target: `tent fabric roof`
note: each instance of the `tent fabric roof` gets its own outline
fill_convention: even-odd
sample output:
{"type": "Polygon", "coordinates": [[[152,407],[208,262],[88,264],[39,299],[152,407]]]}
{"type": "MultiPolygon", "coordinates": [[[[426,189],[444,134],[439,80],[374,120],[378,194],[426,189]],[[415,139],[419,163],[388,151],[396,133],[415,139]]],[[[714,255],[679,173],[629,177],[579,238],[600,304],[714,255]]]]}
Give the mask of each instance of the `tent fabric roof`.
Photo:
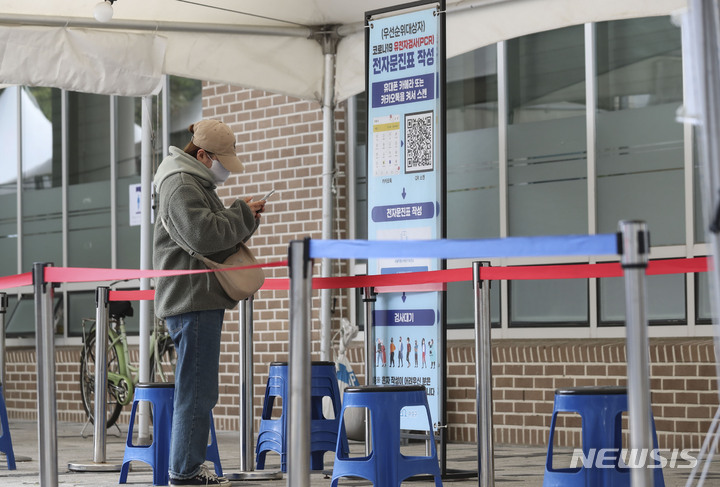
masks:
{"type": "MultiPolygon", "coordinates": [[[[390,0],[246,0],[115,0],[113,19],[105,25],[94,20],[93,9],[98,0],[0,0],[0,41],[11,38],[14,46],[23,45],[22,58],[10,55],[13,45],[6,45],[0,64],[0,83],[52,86],[97,93],[135,95],[152,93],[156,88],[162,73],[256,88],[312,100],[320,100],[323,90],[324,62],[322,46],[311,34],[327,26],[336,27],[340,37],[336,61],[335,97],[338,102],[364,90],[364,12],[401,4],[390,0]],[[81,47],[66,40],[70,38],[82,39],[81,47]],[[97,78],[102,71],[107,75],[100,83],[97,78]],[[94,47],[90,57],[88,45],[94,47]]],[[[447,0],[447,55],[451,57],[493,43],[530,33],[583,23],[643,16],[665,15],[686,7],[686,0],[447,0]]]]}

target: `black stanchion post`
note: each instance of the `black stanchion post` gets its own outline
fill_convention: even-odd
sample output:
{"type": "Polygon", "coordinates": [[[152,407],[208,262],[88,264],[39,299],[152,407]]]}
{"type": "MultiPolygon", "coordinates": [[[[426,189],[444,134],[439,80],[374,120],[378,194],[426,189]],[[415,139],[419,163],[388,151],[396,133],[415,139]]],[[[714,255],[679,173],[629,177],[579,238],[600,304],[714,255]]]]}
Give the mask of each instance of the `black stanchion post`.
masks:
{"type": "Polygon", "coordinates": [[[68,469],[72,471],[105,471],[109,472],[113,471],[120,472],[122,464],[106,463],[106,440],[107,436],[106,417],[107,373],[107,361],[103,358],[107,357],[109,316],[109,287],[101,287],[96,288],[95,355],[94,400],[94,414],[93,463],[68,463],[68,469]]]}
{"type": "MultiPolygon", "coordinates": [[[[619,224],[618,249],[625,278],[626,316],[626,333],[628,408],[631,451],[637,452],[641,455],[647,454],[648,460],[653,446],[650,412],[649,348],[648,327],[646,312],[646,285],[645,276],[650,248],[649,234],[645,223],[640,221],[621,221],[619,224]]],[[[651,487],[653,483],[653,471],[646,465],[631,469],[631,479],[633,487],[651,487]]],[[[647,461],[652,465],[652,460],[647,461]]]]}
{"type": "Polygon", "coordinates": [[[289,250],[290,304],[289,359],[289,383],[287,461],[288,487],[305,487],[310,485],[310,467],[311,367],[311,352],[310,348],[311,338],[310,325],[312,293],[312,262],[310,258],[310,238],[291,242],[289,250]]]}
{"type": "MultiPolygon", "coordinates": [[[[363,301],[365,304],[365,360],[366,364],[365,385],[374,385],[375,371],[374,367],[375,361],[375,350],[372,329],[374,305],[377,299],[373,287],[365,287],[363,290],[364,296],[363,301]]],[[[365,454],[370,455],[372,448],[371,421],[369,408],[365,413],[365,454]]]]}
{"type": "Polygon", "coordinates": [[[8,306],[8,298],[7,293],[2,292],[0,295],[0,384],[5,384],[6,364],[6,334],[5,330],[6,324],[6,314],[8,306]]]}
{"type": "Polygon", "coordinates": [[[43,487],[58,487],[57,437],[56,392],[54,342],[53,301],[53,288],[52,283],[46,283],[44,277],[44,270],[51,263],[33,263],[33,278],[35,309],[36,339],[38,421],[38,439],[39,443],[40,483],[43,487]]]}
{"type": "Polygon", "coordinates": [[[473,263],[473,274],[475,322],[476,390],[477,437],[478,453],[478,479],[480,487],[494,487],[494,460],[492,406],[492,377],[491,370],[492,358],[491,335],[490,296],[490,281],[482,279],[480,272],[481,268],[489,268],[489,262],[477,262],[473,263]]]}
{"type": "Polygon", "coordinates": [[[239,422],[240,444],[240,472],[225,475],[228,479],[233,481],[282,479],[282,471],[254,471],[254,426],[253,403],[253,306],[254,296],[250,297],[240,302],[239,309],[239,376],[240,380],[239,395],[239,422]]]}

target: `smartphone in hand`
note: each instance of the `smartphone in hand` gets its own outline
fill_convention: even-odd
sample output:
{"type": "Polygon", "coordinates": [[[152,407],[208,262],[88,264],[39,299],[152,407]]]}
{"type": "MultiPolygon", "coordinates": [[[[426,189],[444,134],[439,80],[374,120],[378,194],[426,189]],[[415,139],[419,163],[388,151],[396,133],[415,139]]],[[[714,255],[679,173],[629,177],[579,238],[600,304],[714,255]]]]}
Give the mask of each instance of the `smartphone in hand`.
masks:
{"type": "Polygon", "coordinates": [[[273,189],[259,200],[260,201],[267,201],[275,192],[275,190],[273,189]]]}

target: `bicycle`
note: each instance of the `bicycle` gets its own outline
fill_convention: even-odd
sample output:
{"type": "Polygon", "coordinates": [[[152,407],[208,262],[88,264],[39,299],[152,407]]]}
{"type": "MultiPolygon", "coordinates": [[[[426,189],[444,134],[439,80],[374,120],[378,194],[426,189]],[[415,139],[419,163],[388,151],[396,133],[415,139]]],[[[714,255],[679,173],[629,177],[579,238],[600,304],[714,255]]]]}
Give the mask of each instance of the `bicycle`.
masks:
{"type": "MultiPolygon", "coordinates": [[[[139,380],[139,368],[131,363],[124,319],[134,314],[130,301],[111,301],[109,305],[108,345],[106,361],[107,371],[107,393],[106,398],[107,428],[112,427],[116,422],[123,408],[131,402],[134,395],[134,388],[139,380]]],[[[95,319],[82,319],[84,345],[81,352],[80,369],[80,386],[83,405],[90,422],[94,425],[95,353],[95,344],[96,338],[95,319]],[[86,336],[86,328],[89,324],[89,330],[86,336]]],[[[166,328],[156,321],[150,339],[150,380],[167,382],[173,379],[176,360],[176,356],[174,344],[166,328]]]]}

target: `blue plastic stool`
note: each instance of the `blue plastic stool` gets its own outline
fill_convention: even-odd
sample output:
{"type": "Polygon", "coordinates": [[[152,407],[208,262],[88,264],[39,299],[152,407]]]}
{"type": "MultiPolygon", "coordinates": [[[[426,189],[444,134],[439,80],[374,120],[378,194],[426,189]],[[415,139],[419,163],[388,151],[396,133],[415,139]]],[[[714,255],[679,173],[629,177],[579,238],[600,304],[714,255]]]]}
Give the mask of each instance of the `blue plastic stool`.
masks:
{"type": "MultiPolygon", "coordinates": [[[[616,449],[618,459],[622,448],[622,413],[627,410],[627,387],[609,386],[583,386],[556,390],[553,413],[550,427],[549,444],[543,483],[543,487],[598,487],[611,486],[622,487],[631,485],[631,476],[630,469],[618,465],[617,458],[613,468],[596,468],[595,457],[591,467],[585,467],[582,463],[577,468],[553,468],[553,443],[558,412],[573,412],[581,415],[582,425],[582,450],[585,458],[589,458],[590,450],[594,449],[595,454],[603,448],[616,449]]],[[[665,487],[662,471],[659,465],[653,471],[655,487],[665,487]]],[[[654,449],[658,447],[654,422],[652,419],[654,449]]],[[[602,464],[609,465],[610,456],[602,464]]]]}
{"type": "Polygon", "coordinates": [[[16,470],[16,465],[10,432],[9,425],[2,384],[0,384],[0,426],[2,429],[2,434],[0,437],[0,452],[5,453],[9,470],[16,470]]]}
{"type": "MultiPolygon", "coordinates": [[[[128,429],[128,434],[119,483],[122,484],[126,483],[130,462],[136,460],[149,464],[153,469],[153,485],[167,485],[169,481],[169,458],[174,396],[174,383],[140,383],[135,388],[135,392],[128,429]],[[134,445],[132,441],[133,430],[137,408],[140,401],[146,401],[153,404],[153,442],[148,445],[134,445]]],[[[206,459],[214,463],[215,471],[218,476],[222,476],[222,469],[219,456],[218,445],[214,426],[214,422],[211,411],[210,416],[210,443],[207,448],[206,459]]]]}
{"type": "MultiPolygon", "coordinates": [[[[334,362],[316,361],[311,364],[311,470],[323,470],[323,454],[328,451],[334,451],[336,447],[341,406],[339,390],[334,362]],[[325,418],[322,409],[323,397],[330,397],[333,407],[334,419],[325,418]]],[[[270,364],[256,449],[256,466],[258,470],[264,469],[266,453],[272,450],[280,455],[281,471],[287,472],[287,425],[288,383],[289,379],[287,362],[274,362],[270,364]],[[274,400],[279,397],[283,401],[279,417],[273,418],[274,400]]],[[[343,437],[343,443],[347,451],[347,438],[343,437]]]]}
{"type": "MultiPolygon", "coordinates": [[[[442,486],[441,477],[432,427],[430,427],[430,436],[431,452],[430,456],[404,456],[400,450],[400,429],[401,409],[410,406],[424,406],[427,413],[428,425],[432,424],[425,388],[421,386],[362,386],[345,388],[341,419],[347,408],[358,407],[369,409],[371,426],[372,450],[369,456],[351,458],[343,450],[343,446],[338,439],[332,478],[331,487],[337,487],[339,477],[351,476],[364,478],[372,482],[377,487],[400,487],[404,480],[417,474],[429,474],[433,476],[437,487],[442,486]]],[[[339,437],[344,436],[344,422],[340,421],[339,437]]]]}
{"type": "Polygon", "coordinates": [[[167,485],[169,481],[169,452],[172,421],[174,390],[174,383],[141,383],[136,386],[132,408],[124,457],[119,480],[120,485],[126,483],[130,462],[136,460],[149,464],[153,470],[153,485],[167,485]],[[132,437],[137,408],[140,401],[146,401],[153,404],[153,424],[152,443],[148,445],[134,445],[132,437]]]}
{"type": "MultiPolygon", "coordinates": [[[[341,413],[341,400],[335,366],[334,362],[317,361],[312,363],[311,398],[311,470],[323,470],[324,466],[323,459],[325,452],[334,452],[337,444],[341,413]],[[330,397],[334,414],[332,419],[326,418],[323,412],[323,397],[330,397]]],[[[340,436],[345,452],[349,452],[349,448],[346,435],[340,436]]]]}

